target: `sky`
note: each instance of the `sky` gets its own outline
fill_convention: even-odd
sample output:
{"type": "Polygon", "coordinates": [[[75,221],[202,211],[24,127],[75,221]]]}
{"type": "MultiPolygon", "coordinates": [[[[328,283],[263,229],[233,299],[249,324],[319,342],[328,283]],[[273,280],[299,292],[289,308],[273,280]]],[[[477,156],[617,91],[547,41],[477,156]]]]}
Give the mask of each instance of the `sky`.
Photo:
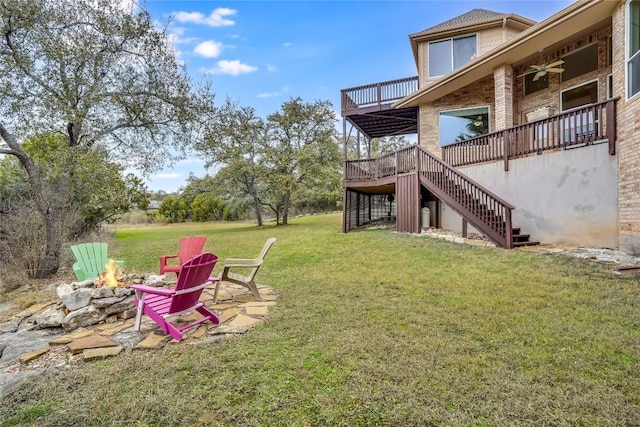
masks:
{"type": "MultiPolygon", "coordinates": [[[[376,0],[270,1],[189,1],[147,0],[145,7],[158,23],[170,22],[169,31],[179,58],[186,64],[188,72],[194,81],[210,80],[218,105],[228,97],[243,106],[253,107],[259,116],[264,117],[279,110],[282,104],[292,98],[299,97],[304,101],[329,100],[340,119],[340,89],[418,75],[408,36],[465,13],[475,8],[482,8],[501,13],[514,13],[536,21],[541,21],[570,5],[574,1],[542,0],[465,1],[461,0],[438,1],[432,0],[393,1],[376,0]]],[[[174,192],[185,186],[190,173],[199,178],[216,171],[204,169],[205,159],[192,155],[186,159],[145,179],[150,191],[174,192]]],[[[338,129],[342,129],[341,122],[337,122],[338,129]]]]}

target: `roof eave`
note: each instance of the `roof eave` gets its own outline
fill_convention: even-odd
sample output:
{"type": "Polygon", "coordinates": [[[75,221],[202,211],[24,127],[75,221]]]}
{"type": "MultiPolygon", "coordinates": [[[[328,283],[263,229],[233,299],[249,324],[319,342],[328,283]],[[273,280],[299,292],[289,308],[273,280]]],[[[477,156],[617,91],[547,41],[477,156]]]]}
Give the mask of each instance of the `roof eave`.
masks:
{"type": "Polygon", "coordinates": [[[579,0],[556,14],[522,32],[459,69],[443,77],[434,83],[417,91],[394,104],[395,108],[409,107],[433,101],[445,95],[492,74],[494,69],[498,66],[506,63],[511,64],[523,59],[538,51],[541,46],[548,46],[575,33],[575,28],[586,28],[611,16],[612,11],[616,8],[619,2],[607,0],[579,0]]]}

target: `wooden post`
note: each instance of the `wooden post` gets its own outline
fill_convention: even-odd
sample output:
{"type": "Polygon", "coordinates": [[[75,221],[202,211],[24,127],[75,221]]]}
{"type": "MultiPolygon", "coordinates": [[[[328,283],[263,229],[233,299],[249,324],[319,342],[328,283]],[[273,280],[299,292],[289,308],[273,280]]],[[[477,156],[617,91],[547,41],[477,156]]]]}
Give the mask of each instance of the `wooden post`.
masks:
{"type": "Polygon", "coordinates": [[[606,106],[607,130],[607,134],[609,146],[609,155],[616,155],[616,119],[617,121],[616,112],[616,100],[609,100],[606,106]]]}
{"type": "Polygon", "coordinates": [[[468,223],[466,219],[463,218],[462,221],[462,234],[464,238],[467,238],[468,233],[467,232],[468,223]]]}
{"type": "Polygon", "coordinates": [[[510,141],[509,134],[508,130],[504,130],[503,133],[503,142],[504,146],[503,149],[504,167],[504,171],[508,171],[509,169],[508,163],[509,159],[509,151],[510,141]]]}

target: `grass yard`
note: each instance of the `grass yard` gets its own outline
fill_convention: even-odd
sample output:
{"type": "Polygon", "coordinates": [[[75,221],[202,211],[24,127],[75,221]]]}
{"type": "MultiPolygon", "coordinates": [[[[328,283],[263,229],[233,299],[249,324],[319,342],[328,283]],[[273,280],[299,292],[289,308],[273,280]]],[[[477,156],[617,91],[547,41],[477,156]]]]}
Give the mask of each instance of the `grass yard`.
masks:
{"type": "Polygon", "coordinates": [[[137,352],[87,365],[83,368],[44,375],[0,404],[0,426],[25,425],[50,426],[88,425],[147,426],[364,426],[375,425],[412,426],[640,426],[640,282],[637,277],[615,277],[611,265],[555,255],[472,247],[382,230],[340,233],[340,214],[300,218],[285,227],[214,223],[119,229],[113,256],[126,262],[129,271],[156,271],[159,255],[175,253],[179,237],[197,234],[207,235],[206,248],[222,258],[256,256],[267,237],[278,237],[257,280],[272,285],[280,297],[268,320],[243,336],[213,344],[168,346],[161,352],[137,352]]]}

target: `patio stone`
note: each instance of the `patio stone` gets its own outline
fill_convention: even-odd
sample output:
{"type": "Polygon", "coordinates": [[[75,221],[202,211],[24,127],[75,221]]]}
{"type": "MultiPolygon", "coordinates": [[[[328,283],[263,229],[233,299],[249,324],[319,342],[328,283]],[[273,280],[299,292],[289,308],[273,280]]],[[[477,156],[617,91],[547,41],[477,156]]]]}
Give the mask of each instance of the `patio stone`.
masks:
{"type": "Polygon", "coordinates": [[[260,316],[264,316],[268,315],[269,311],[268,306],[251,306],[245,308],[245,313],[250,316],[254,315],[260,316]]]}
{"type": "Polygon", "coordinates": [[[163,348],[166,344],[172,337],[169,335],[158,335],[154,333],[150,333],[140,342],[133,349],[158,349],[163,348]]]}
{"type": "Polygon", "coordinates": [[[44,348],[43,348],[35,350],[24,355],[19,358],[20,363],[25,364],[45,354],[49,351],[48,347],[44,348]]]}
{"type": "Polygon", "coordinates": [[[100,335],[92,335],[86,337],[80,338],[69,343],[67,346],[73,355],[74,354],[82,353],[84,350],[91,349],[107,347],[115,347],[117,343],[115,343],[108,338],[100,335]]]}
{"type": "Polygon", "coordinates": [[[108,347],[104,348],[88,349],[83,351],[83,360],[86,361],[99,360],[119,355],[124,349],[124,348],[120,346],[114,347],[108,347]]]}
{"type": "Polygon", "coordinates": [[[81,330],[83,331],[78,331],[70,334],[64,335],[53,340],[49,341],[49,345],[62,345],[67,344],[77,339],[93,335],[95,331],[91,330],[81,330]]]}

